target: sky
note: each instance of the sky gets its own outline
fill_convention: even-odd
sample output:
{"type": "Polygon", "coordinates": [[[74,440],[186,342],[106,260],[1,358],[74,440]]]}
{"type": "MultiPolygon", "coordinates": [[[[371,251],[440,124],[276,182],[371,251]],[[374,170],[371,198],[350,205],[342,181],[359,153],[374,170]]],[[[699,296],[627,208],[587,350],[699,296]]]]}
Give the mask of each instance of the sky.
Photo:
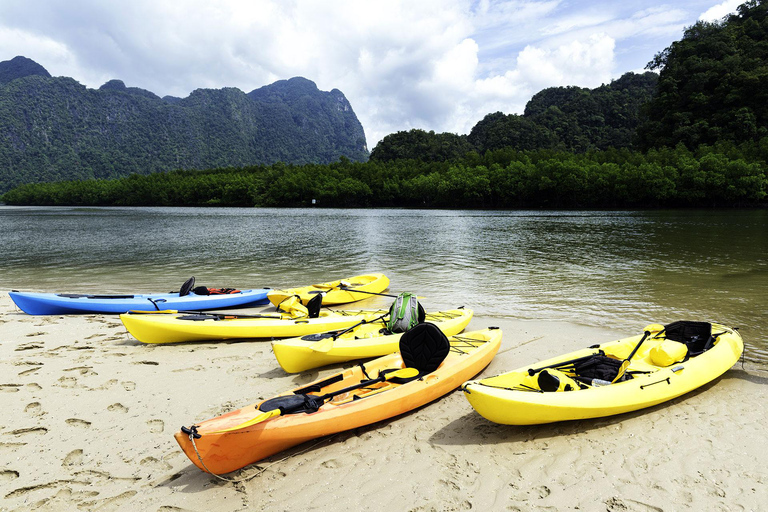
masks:
{"type": "Polygon", "coordinates": [[[628,71],[642,72],[654,55],[682,37],[684,29],[699,20],[716,21],[736,10],[740,0],[676,0],[664,3],[647,0],[250,0],[134,0],[123,2],[96,0],[1,0],[0,5],[0,62],[21,55],[37,61],[55,76],[68,76],[93,89],[112,79],[122,79],[127,86],[144,88],[158,94],[185,97],[198,88],[236,87],[247,92],[279,80],[301,75],[315,82],[321,90],[339,89],[346,95],[365,130],[369,149],[388,133],[415,128],[465,134],[489,112],[522,113],[531,96],[546,87],[571,85],[593,88],[617,78],[628,71]]]}

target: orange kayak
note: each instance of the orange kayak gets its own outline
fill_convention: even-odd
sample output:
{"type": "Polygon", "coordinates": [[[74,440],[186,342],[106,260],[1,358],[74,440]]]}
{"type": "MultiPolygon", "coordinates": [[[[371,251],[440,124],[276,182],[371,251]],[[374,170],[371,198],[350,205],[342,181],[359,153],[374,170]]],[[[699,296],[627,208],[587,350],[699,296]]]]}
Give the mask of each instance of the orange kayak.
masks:
{"type": "MultiPolygon", "coordinates": [[[[437,358],[437,369],[427,368],[417,359],[424,357],[424,345],[412,350],[403,344],[418,337],[421,332],[414,336],[401,338],[401,351],[368,362],[321,379],[275,398],[257,403],[199,423],[175,433],[175,438],[184,452],[200,470],[218,474],[231,472],[308,440],[363,426],[396,416],[426,404],[456,389],[487,366],[499,349],[502,333],[500,329],[490,328],[450,337],[445,344],[442,363],[437,358]],[[409,379],[388,379],[387,372],[401,373],[406,366],[404,360],[408,362],[407,367],[418,369],[419,376],[409,379]],[[308,400],[315,404],[315,410],[294,410],[293,404],[308,400]],[[350,391],[344,391],[361,383],[364,387],[350,391]]],[[[433,326],[445,341],[445,336],[432,324],[421,324],[407,333],[416,332],[423,325],[433,326]]]]}

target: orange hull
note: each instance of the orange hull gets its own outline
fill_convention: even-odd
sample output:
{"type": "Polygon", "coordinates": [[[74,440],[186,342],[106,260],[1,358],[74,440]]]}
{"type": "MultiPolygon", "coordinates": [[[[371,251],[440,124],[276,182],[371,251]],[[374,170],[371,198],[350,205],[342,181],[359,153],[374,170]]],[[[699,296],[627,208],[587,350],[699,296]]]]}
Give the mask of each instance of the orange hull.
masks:
{"type": "MultiPolygon", "coordinates": [[[[501,329],[487,329],[450,337],[451,351],[438,369],[422,378],[402,384],[382,382],[373,386],[340,395],[325,403],[317,412],[289,414],[275,417],[254,425],[223,433],[216,432],[235,427],[259,415],[257,408],[260,402],[202,422],[196,425],[200,438],[194,441],[205,467],[200,461],[188,435],[180,431],[174,437],[190,460],[202,470],[218,474],[231,472],[286,449],[312,439],[355,428],[393,417],[426,404],[448,393],[476,375],[489,363],[498,350],[501,342],[501,329]]],[[[318,395],[335,391],[367,379],[359,365],[299,388],[304,389],[317,383],[320,387],[318,395]],[[323,385],[336,375],[342,375],[343,379],[328,385],[323,385]]],[[[380,370],[404,367],[399,352],[365,363],[365,371],[372,377],[376,377],[380,370]]]]}

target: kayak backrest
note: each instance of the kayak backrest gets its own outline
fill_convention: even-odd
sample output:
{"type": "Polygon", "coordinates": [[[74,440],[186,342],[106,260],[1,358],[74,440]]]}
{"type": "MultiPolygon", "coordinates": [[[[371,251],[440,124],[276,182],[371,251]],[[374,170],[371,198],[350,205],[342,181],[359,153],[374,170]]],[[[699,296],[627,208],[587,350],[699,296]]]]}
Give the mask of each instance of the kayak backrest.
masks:
{"type": "Polygon", "coordinates": [[[666,339],[684,343],[688,348],[688,355],[693,356],[697,355],[711,348],[714,341],[712,338],[712,327],[710,323],[706,322],[684,321],[677,321],[665,326],[664,332],[666,339]]]}
{"type": "Polygon", "coordinates": [[[192,276],[182,284],[179,292],[179,296],[186,296],[191,292],[194,287],[195,283],[195,278],[196,277],[192,276]]]}
{"type": "Polygon", "coordinates": [[[317,294],[308,301],[307,301],[306,305],[308,312],[309,318],[317,318],[319,317],[323,299],[323,293],[317,294]]]}
{"type": "Polygon", "coordinates": [[[399,344],[401,356],[406,367],[416,368],[419,372],[419,376],[434,372],[446,358],[450,350],[450,342],[443,332],[434,323],[423,322],[408,330],[401,336],[399,344]]]}

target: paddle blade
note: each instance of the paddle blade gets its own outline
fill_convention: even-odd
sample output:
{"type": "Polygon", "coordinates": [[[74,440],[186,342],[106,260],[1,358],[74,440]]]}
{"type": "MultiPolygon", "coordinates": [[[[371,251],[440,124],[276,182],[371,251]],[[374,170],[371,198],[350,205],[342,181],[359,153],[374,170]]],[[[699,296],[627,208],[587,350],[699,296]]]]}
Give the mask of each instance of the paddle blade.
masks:
{"type": "Polygon", "coordinates": [[[224,433],[238,430],[260,423],[269,419],[273,417],[281,415],[281,410],[277,408],[259,415],[254,418],[234,427],[213,432],[214,434],[219,433],[224,433]]]}
{"type": "Polygon", "coordinates": [[[334,338],[325,338],[313,344],[311,348],[314,352],[325,353],[329,352],[333,348],[334,344],[334,338]]]}
{"type": "Polygon", "coordinates": [[[630,360],[624,360],[618,371],[617,376],[612,380],[612,384],[616,382],[623,376],[630,364],[630,360]]]}
{"type": "Polygon", "coordinates": [[[419,370],[415,368],[410,367],[406,367],[393,372],[385,374],[385,380],[389,380],[393,378],[408,379],[413,378],[419,375],[419,370]]]}

